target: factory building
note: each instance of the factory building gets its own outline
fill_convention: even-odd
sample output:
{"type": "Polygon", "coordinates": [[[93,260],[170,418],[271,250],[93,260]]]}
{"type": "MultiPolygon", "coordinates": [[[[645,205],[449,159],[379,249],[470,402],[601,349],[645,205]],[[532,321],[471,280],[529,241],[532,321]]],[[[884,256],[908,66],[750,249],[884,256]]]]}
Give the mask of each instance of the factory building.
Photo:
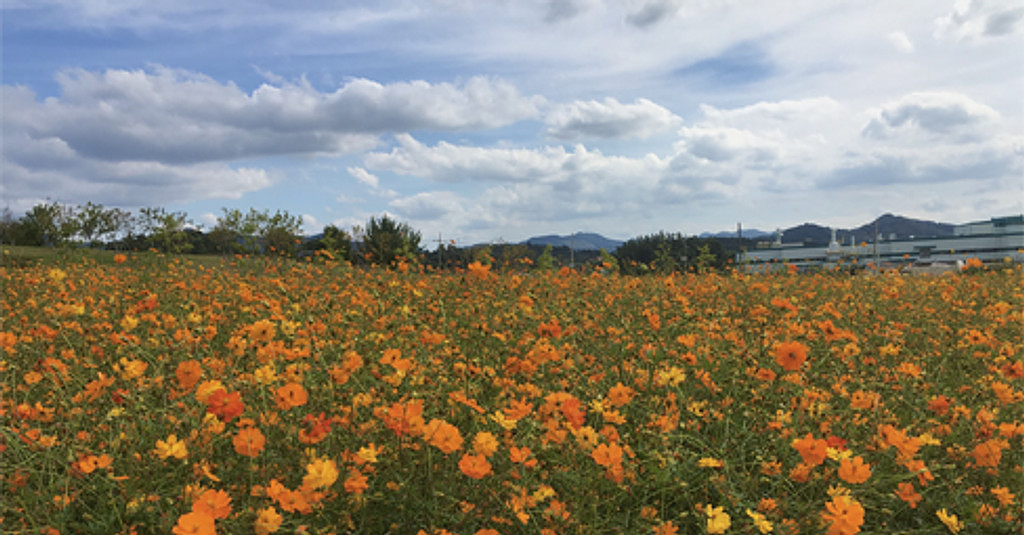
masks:
{"type": "Polygon", "coordinates": [[[916,237],[904,239],[885,239],[881,235],[871,242],[841,244],[836,239],[836,233],[833,228],[831,241],[827,246],[785,243],[781,232],[777,232],[774,241],[741,253],[739,261],[748,271],[757,272],[793,265],[800,269],[829,269],[838,266],[850,267],[872,265],[887,268],[900,268],[912,271],[935,272],[954,269],[973,257],[987,264],[1010,262],[1024,263],[1024,214],[969,223],[954,227],[953,235],[937,237],[916,237]]]}

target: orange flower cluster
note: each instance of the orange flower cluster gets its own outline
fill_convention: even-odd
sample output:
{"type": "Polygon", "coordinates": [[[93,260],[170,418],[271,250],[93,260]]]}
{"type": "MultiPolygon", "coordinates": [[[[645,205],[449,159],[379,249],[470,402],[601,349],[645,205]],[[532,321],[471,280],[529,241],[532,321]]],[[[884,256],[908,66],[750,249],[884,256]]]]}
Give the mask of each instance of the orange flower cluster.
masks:
{"type": "Polygon", "coordinates": [[[322,255],[299,262],[247,258],[187,259],[135,253],[101,263],[66,260],[1,267],[0,336],[0,408],[3,502],[0,516],[5,532],[324,533],[717,533],[1020,532],[1024,457],[1024,345],[1019,332],[1024,313],[1019,271],[978,268],[941,277],[905,277],[891,272],[856,278],[837,273],[747,275],[734,272],[621,278],[603,266],[547,271],[519,262],[480,261],[457,273],[438,273],[405,261],[395,270],[353,268],[322,255]]]}

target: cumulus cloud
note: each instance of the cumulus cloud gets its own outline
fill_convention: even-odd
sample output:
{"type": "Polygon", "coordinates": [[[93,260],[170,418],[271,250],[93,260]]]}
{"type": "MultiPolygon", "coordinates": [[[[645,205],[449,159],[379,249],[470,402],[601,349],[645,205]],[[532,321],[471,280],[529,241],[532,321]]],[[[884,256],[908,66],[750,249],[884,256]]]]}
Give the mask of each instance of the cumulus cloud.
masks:
{"type": "Polygon", "coordinates": [[[379,178],[375,175],[360,167],[348,167],[347,172],[359,181],[373,189],[379,188],[379,178]]]}
{"type": "Polygon", "coordinates": [[[888,33],[886,38],[898,51],[905,53],[910,53],[914,52],[914,46],[912,42],[906,34],[899,31],[888,33]]]}
{"type": "Polygon", "coordinates": [[[1022,26],[1020,22],[1024,16],[1024,8],[1013,2],[983,2],[979,0],[958,0],[949,14],[934,20],[935,29],[934,36],[939,39],[945,39],[957,41],[985,37],[994,37],[1011,34],[1018,32],[1022,26]]]}
{"type": "Polygon", "coordinates": [[[626,15],[626,20],[628,23],[641,28],[653,25],[675,14],[680,8],[682,3],[681,0],[647,0],[626,15]]]}
{"type": "Polygon", "coordinates": [[[544,18],[545,22],[556,22],[573,18],[592,7],[596,0],[548,0],[547,5],[547,9],[544,18]]]}
{"type": "MultiPolygon", "coordinates": [[[[455,131],[498,127],[538,114],[542,98],[521,96],[510,84],[485,78],[473,78],[461,84],[414,82],[383,84],[363,79],[352,80],[333,92],[319,92],[306,83],[264,85],[248,94],[231,83],[222,83],[200,74],[157,66],[145,71],[110,70],[100,73],[74,69],[57,75],[61,95],[40,100],[26,87],[4,86],[3,158],[8,200],[34,189],[79,195],[70,201],[87,200],[132,204],[141,201],[180,202],[210,198],[234,197],[269,186],[272,181],[264,169],[231,167],[228,162],[286,155],[352,154],[376,147],[382,132],[424,129],[455,131]]],[[[376,178],[361,169],[352,175],[375,188],[376,178]]]]}
{"type": "Polygon", "coordinates": [[[681,119],[667,109],[649,100],[641,98],[630,104],[623,104],[613,98],[607,98],[602,101],[577,101],[556,107],[547,117],[547,136],[563,140],[583,138],[645,138],[661,132],[679,123],[681,119]]]}
{"type": "Polygon", "coordinates": [[[320,93],[307,84],[263,85],[248,95],[231,83],[224,84],[195,73],[156,67],[150,71],[109,70],[101,74],[76,69],[57,76],[63,95],[11,111],[13,118],[35,138],[59,138],[84,157],[109,160],[151,160],[174,163],[228,160],[285,154],[350,153],[370,149],[381,132],[429,129],[457,131],[501,126],[538,114],[539,99],[522,97],[509,83],[474,77],[461,86],[425,83],[420,81],[385,85],[370,80],[354,79],[332,93],[320,93]]]}
{"type": "Polygon", "coordinates": [[[542,151],[523,149],[505,149],[455,145],[442,141],[433,147],[428,147],[408,134],[400,134],[395,137],[399,144],[389,152],[371,152],[364,157],[366,167],[443,182],[476,181],[511,182],[534,180],[554,173],[566,158],[566,151],[559,147],[550,147],[542,151]]]}
{"type": "Polygon", "coordinates": [[[962,94],[951,92],[916,92],[884,105],[873,113],[874,116],[862,132],[865,137],[882,139],[889,138],[901,133],[920,132],[935,137],[972,138],[986,133],[981,127],[999,120],[999,114],[993,109],[962,94]]]}
{"type": "Polygon", "coordinates": [[[417,220],[434,220],[448,216],[462,214],[465,209],[466,201],[452,192],[444,191],[420,192],[412,196],[395,199],[388,203],[389,207],[393,208],[400,217],[417,220]]]}

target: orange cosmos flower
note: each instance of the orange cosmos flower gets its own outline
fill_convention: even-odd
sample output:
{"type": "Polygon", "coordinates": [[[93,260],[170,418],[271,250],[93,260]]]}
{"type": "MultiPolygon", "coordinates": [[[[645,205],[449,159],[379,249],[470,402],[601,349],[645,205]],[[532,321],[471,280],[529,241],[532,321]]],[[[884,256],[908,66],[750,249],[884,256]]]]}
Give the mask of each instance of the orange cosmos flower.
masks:
{"type": "Polygon", "coordinates": [[[417,435],[423,431],[423,427],[425,423],[422,417],[423,407],[423,400],[413,400],[405,403],[394,403],[387,408],[381,407],[374,411],[374,415],[384,421],[385,425],[400,437],[406,434],[417,435]]]}
{"type": "Polygon", "coordinates": [[[499,446],[496,438],[491,432],[483,431],[476,434],[473,441],[473,446],[474,452],[487,458],[488,458],[496,452],[499,446]]]}
{"type": "Polygon", "coordinates": [[[827,455],[827,441],[823,439],[815,439],[809,432],[804,438],[793,441],[792,446],[798,451],[806,465],[810,467],[819,465],[823,462],[827,455]]]}
{"type": "Polygon", "coordinates": [[[319,458],[311,461],[306,467],[307,472],[302,482],[302,488],[309,490],[328,487],[336,481],[339,475],[336,463],[333,460],[325,458],[319,458]]]}
{"type": "Polygon", "coordinates": [[[259,429],[254,427],[244,427],[237,432],[232,441],[236,453],[245,456],[255,458],[263,450],[265,443],[265,437],[259,429]]]}
{"type": "Polygon", "coordinates": [[[290,383],[277,389],[276,394],[276,401],[277,405],[280,410],[287,410],[294,407],[298,407],[304,405],[308,400],[308,394],[302,385],[298,383],[290,383]]]}
{"type": "Polygon", "coordinates": [[[929,401],[928,406],[930,410],[931,410],[940,416],[944,416],[950,407],[951,403],[949,399],[944,395],[939,395],[929,401]]]}
{"type": "Polygon", "coordinates": [[[585,413],[580,401],[574,397],[569,397],[561,402],[560,411],[573,429],[580,429],[584,423],[585,417],[585,413]]]}
{"type": "Polygon", "coordinates": [[[276,326],[271,320],[261,320],[256,322],[248,327],[249,338],[256,342],[269,343],[275,337],[276,331],[276,326]]]}
{"type": "Polygon", "coordinates": [[[216,533],[214,518],[207,514],[200,512],[193,511],[179,517],[178,522],[172,530],[173,535],[215,535],[216,533]]]}
{"type": "Polygon", "coordinates": [[[846,495],[839,495],[826,504],[826,511],[820,514],[824,521],[830,524],[826,535],[853,535],[860,532],[860,527],[864,521],[864,509],[858,501],[846,495]]]}
{"type": "Polygon", "coordinates": [[[618,444],[612,443],[611,445],[602,443],[593,450],[591,456],[598,465],[608,468],[615,466],[621,465],[623,450],[618,444]]]}
{"type": "Polygon", "coordinates": [[[202,375],[203,371],[200,362],[193,360],[186,360],[179,363],[176,369],[175,373],[179,386],[184,390],[189,390],[197,384],[202,375]]]}
{"type": "Polygon", "coordinates": [[[808,348],[803,344],[799,342],[782,342],[776,348],[775,352],[776,362],[784,369],[788,371],[797,371],[806,360],[808,348]]]}
{"type": "Polygon", "coordinates": [[[423,430],[425,439],[446,454],[456,451],[462,447],[463,439],[458,428],[442,420],[436,419],[432,419],[423,430]]]}
{"type": "Polygon", "coordinates": [[[635,395],[635,390],[619,382],[609,390],[608,399],[614,406],[619,407],[628,404],[635,395]]]}
{"type": "Polygon", "coordinates": [[[522,463],[526,463],[529,458],[531,454],[531,450],[527,447],[518,448],[514,446],[509,448],[509,457],[511,462],[518,464],[522,463]]]}
{"type": "Polygon", "coordinates": [[[205,514],[215,519],[220,519],[227,518],[230,514],[232,509],[230,496],[222,490],[214,490],[212,489],[204,491],[193,504],[192,511],[205,514]]]}
{"type": "Polygon", "coordinates": [[[89,474],[98,469],[102,469],[111,465],[113,459],[109,455],[101,454],[100,456],[92,455],[87,455],[78,460],[75,464],[75,467],[84,474],[89,474]]]}
{"type": "Polygon", "coordinates": [[[283,521],[283,517],[279,514],[275,508],[271,506],[260,510],[254,523],[254,530],[257,535],[267,535],[277,532],[283,521]]]}
{"type": "Polygon", "coordinates": [[[459,468],[465,475],[474,479],[481,479],[491,473],[492,466],[483,455],[472,455],[467,453],[463,455],[458,464],[459,468]]]}
{"type": "Polygon", "coordinates": [[[1001,439],[990,439],[975,446],[972,452],[975,461],[978,466],[994,468],[998,466],[1001,460],[1002,450],[1009,447],[1009,443],[1001,439]]]}
{"type": "Polygon", "coordinates": [[[357,470],[352,470],[344,482],[344,488],[347,493],[360,495],[368,488],[368,478],[362,474],[357,470]]]}
{"type": "Polygon", "coordinates": [[[845,482],[853,484],[859,484],[868,480],[871,475],[871,468],[869,464],[864,463],[863,459],[859,456],[842,459],[838,472],[839,477],[845,482]]]}
{"type": "Polygon", "coordinates": [[[490,275],[490,270],[491,266],[488,264],[483,264],[478,261],[474,261],[467,266],[467,270],[469,275],[474,278],[483,280],[488,278],[490,275]]]}
{"type": "Polygon", "coordinates": [[[907,504],[912,509],[916,508],[917,503],[923,499],[923,496],[917,492],[913,484],[909,482],[903,482],[898,484],[897,489],[894,494],[907,504]]]}
{"type": "Polygon", "coordinates": [[[211,394],[206,400],[207,412],[216,415],[222,422],[229,422],[236,417],[241,415],[245,407],[239,392],[228,393],[225,389],[218,389],[211,394]]]}

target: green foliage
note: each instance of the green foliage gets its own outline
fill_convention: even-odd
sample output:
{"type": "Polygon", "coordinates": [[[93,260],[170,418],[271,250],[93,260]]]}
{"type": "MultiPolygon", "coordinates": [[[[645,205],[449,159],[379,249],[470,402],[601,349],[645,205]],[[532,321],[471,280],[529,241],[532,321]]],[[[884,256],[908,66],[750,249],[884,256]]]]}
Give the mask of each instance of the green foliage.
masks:
{"type": "Polygon", "coordinates": [[[416,261],[420,246],[421,235],[407,224],[398,222],[385,215],[378,217],[371,217],[367,225],[361,246],[363,257],[366,261],[376,265],[389,266],[396,264],[400,260],[411,262],[416,261]]]}
{"type": "Polygon", "coordinates": [[[642,236],[627,241],[618,248],[615,255],[626,274],[643,274],[652,270],[657,273],[665,274],[681,271],[705,271],[726,268],[732,255],[725,250],[718,240],[693,237],[686,237],[679,233],[666,233],[662,231],[656,234],[642,236]]]}
{"type": "Polygon", "coordinates": [[[169,212],[161,207],[146,207],[139,210],[138,223],[151,247],[163,252],[174,254],[179,254],[190,251],[192,246],[188,236],[187,229],[191,224],[184,212],[169,212]]]}
{"type": "Polygon", "coordinates": [[[304,247],[307,250],[328,252],[333,256],[335,260],[344,261],[351,261],[352,241],[351,235],[346,231],[332,224],[325,226],[320,236],[316,238],[309,240],[304,247]]]}
{"type": "Polygon", "coordinates": [[[538,270],[545,271],[552,270],[555,264],[555,260],[552,254],[553,246],[548,244],[535,262],[536,267],[538,270]]]}

